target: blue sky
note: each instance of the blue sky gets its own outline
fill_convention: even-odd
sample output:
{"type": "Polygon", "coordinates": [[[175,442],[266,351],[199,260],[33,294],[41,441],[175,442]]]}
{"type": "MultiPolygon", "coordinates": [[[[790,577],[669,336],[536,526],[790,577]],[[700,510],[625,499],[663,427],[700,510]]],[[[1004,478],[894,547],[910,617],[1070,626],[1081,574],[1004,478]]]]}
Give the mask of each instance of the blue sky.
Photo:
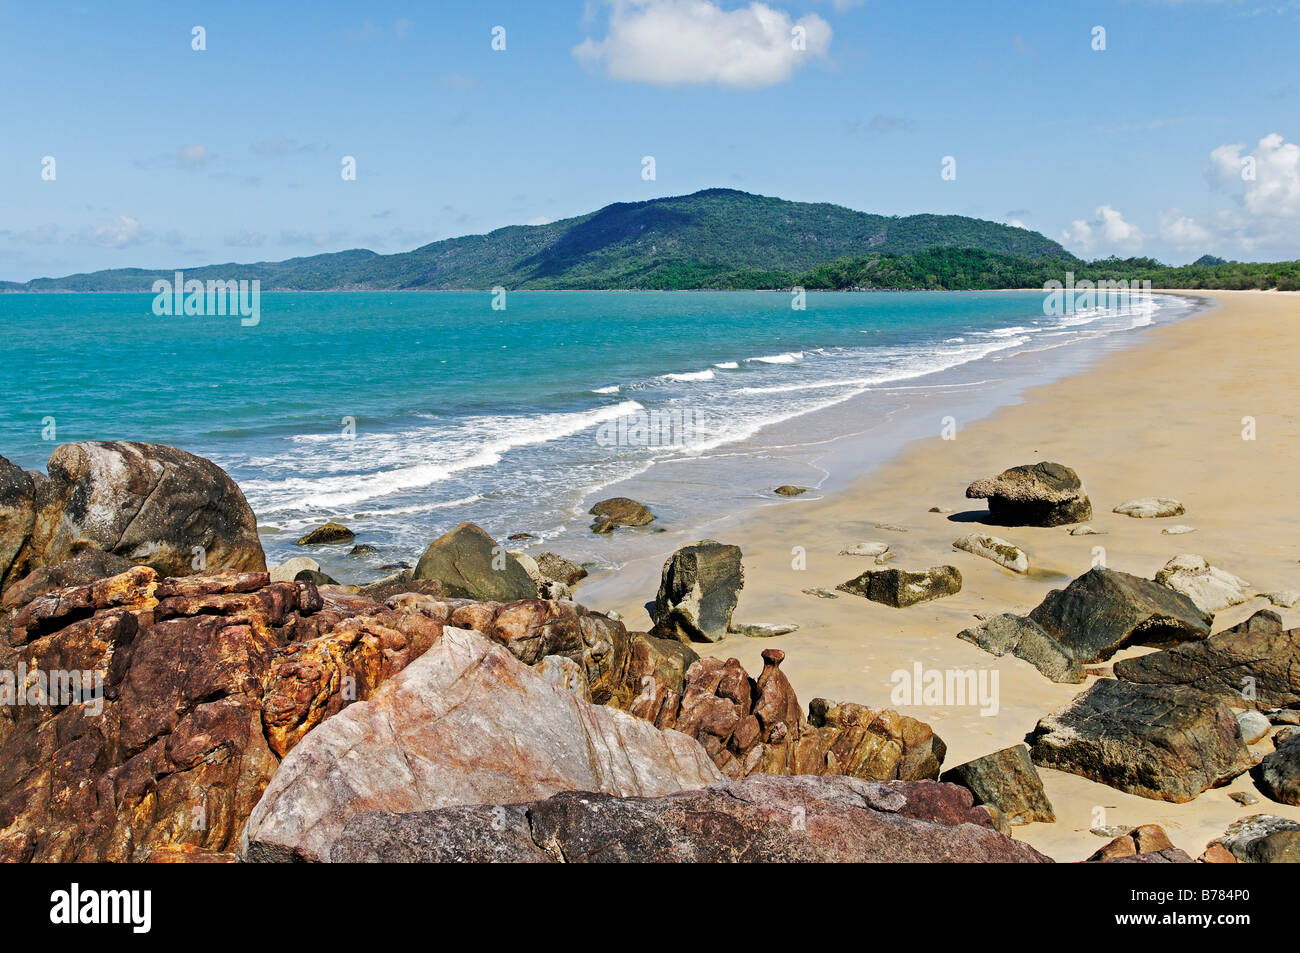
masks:
{"type": "Polygon", "coordinates": [[[0,279],[17,280],[112,267],[161,267],[268,260],[360,247],[391,253],[452,236],[579,214],[609,204],[720,186],[889,214],[942,212],[1024,223],[1085,256],[1139,253],[1183,263],[1205,252],[1251,260],[1300,258],[1300,4],[1293,0],[1130,0],[1126,2],[855,0],[659,0],[425,3],[19,3],[0,0],[0,279]],[[356,180],[340,176],[344,155],[356,157],[356,180]],[[642,179],[642,156],[655,156],[656,179],[642,179]],[[944,156],[956,158],[956,179],[940,177],[944,156]],[[192,50],[193,27],[205,28],[206,50],[192,50]],[[505,51],[491,49],[495,26],[505,27],[505,51]],[[1095,26],[1105,27],[1106,50],[1092,49],[1095,26]],[[804,50],[790,48],[795,26],[803,26],[804,50]],[[54,180],[41,178],[46,156],[54,158],[54,180]]]}

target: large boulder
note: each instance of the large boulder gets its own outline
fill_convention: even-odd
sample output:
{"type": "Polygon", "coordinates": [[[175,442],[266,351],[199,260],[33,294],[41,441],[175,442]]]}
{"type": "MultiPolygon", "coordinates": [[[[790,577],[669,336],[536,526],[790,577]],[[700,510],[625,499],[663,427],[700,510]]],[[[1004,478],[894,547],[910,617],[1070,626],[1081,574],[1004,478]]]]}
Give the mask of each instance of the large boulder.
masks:
{"type": "MultiPolygon", "coordinates": [[[[162,579],[149,567],[134,567],[121,575],[42,594],[6,617],[0,648],[0,671],[45,673],[45,700],[24,692],[24,703],[0,705],[0,860],[141,862],[160,849],[186,846],[218,853],[233,851],[243,824],[284,755],[306,733],[354,701],[365,697],[439,637],[442,627],[421,616],[404,614],[369,602],[330,604],[310,583],[270,583],[265,573],[226,572],[162,579]],[[76,683],[49,681],[53,672],[79,675],[76,683]]],[[[0,679],[0,694],[19,687],[0,679]]]]}
{"type": "Polygon", "coordinates": [[[1063,646],[1031,619],[1008,613],[989,617],[978,625],[962,631],[957,636],[999,657],[1009,653],[1035,666],[1045,676],[1054,682],[1081,683],[1085,677],[1083,665],[1063,646]]]}
{"type": "Polygon", "coordinates": [[[167,576],[180,576],[202,571],[265,571],[266,565],[253,514],[238,486],[214,463],[172,447],[115,441],[74,443],[57,447],[48,460],[48,477],[21,473],[6,462],[0,469],[0,564],[4,563],[28,516],[24,493],[32,492],[29,528],[16,554],[9,558],[0,586],[6,587],[37,568],[62,563],[85,549],[98,549],[150,567],[167,576]]]}
{"type": "Polygon", "coordinates": [[[1156,582],[1189,597],[1200,610],[1211,614],[1246,601],[1248,597],[1246,593],[1249,583],[1221,569],[1210,565],[1204,557],[1193,554],[1184,554],[1172,558],[1155,576],[1156,582]]]}
{"type": "Polygon", "coordinates": [[[135,565],[131,560],[95,549],[86,549],[66,561],[36,569],[7,588],[0,603],[5,610],[17,608],[48,592],[61,588],[82,586],[126,572],[135,565]]]}
{"type": "Polygon", "coordinates": [[[955,767],[941,775],[940,780],[960,785],[971,790],[976,804],[992,805],[1011,825],[1022,825],[1037,822],[1054,823],[1056,816],[1025,745],[1015,745],[955,767]]]}
{"type": "Polygon", "coordinates": [[[1233,706],[1266,709],[1300,707],[1300,628],[1286,630],[1279,615],[1271,610],[1260,610],[1242,623],[1204,639],[1115,663],[1114,672],[1117,678],[1134,683],[1185,686],[1210,694],[1233,706]]]}
{"type": "Polygon", "coordinates": [[[1058,463],[1041,462],[1036,464],[1017,466],[1004,471],[995,477],[978,480],[967,487],[966,496],[972,499],[988,498],[989,522],[999,525],[1048,527],[1087,521],[1092,515],[1092,506],[1075,471],[1058,463]]]}
{"type": "Polygon", "coordinates": [[[624,863],[949,862],[1051,862],[1046,856],[995,831],[984,813],[971,807],[968,791],[932,782],[870,783],[851,778],[774,777],[758,775],[742,781],[723,782],[703,789],[653,798],[570,792],[522,805],[457,807],[418,813],[368,813],[352,817],[330,849],[335,862],[620,862],[624,863]]]}
{"type": "Polygon", "coordinates": [[[438,579],[448,597],[507,602],[538,597],[537,586],[520,563],[481,528],[471,522],[463,522],[431,543],[415,566],[414,579],[438,579]]]}
{"type": "Polygon", "coordinates": [[[460,805],[513,804],[540,799],[565,790],[651,797],[704,786],[721,777],[700,745],[679,732],[665,731],[616,709],[592,704],[521,662],[495,642],[473,631],[447,628],[432,648],[381,687],[369,701],[352,705],[310,732],[285,758],[248,821],[240,853],[248,860],[327,859],[331,846],[351,816],[369,811],[410,812],[460,805]]]}
{"type": "Polygon", "coordinates": [[[911,572],[899,569],[885,569],[869,570],[856,577],[837,586],[837,590],[856,595],[896,608],[903,608],[935,599],[956,594],[961,589],[962,579],[960,572],[956,567],[946,565],[931,568],[918,572],[911,572]]]}
{"type": "Polygon", "coordinates": [[[1102,567],[1095,567],[1074,580],[1064,590],[1053,590],[1028,616],[1081,663],[1105,661],[1121,649],[1131,645],[1163,646],[1205,638],[1209,634],[1212,617],[1201,610],[1187,597],[1153,581],[1102,567]]]}
{"type": "Polygon", "coordinates": [[[1228,827],[1223,835],[1211,842],[1211,846],[1219,846],[1230,852],[1239,862],[1256,863],[1270,863],[1279,862],[1300,863],[1300,821],[1267,814],[1258,814],[1237,819],[1228,827]]]}
{"type": "Polygon", "coordinates": [[[665,562],[652,613],[654,634],[660,637],[692,641],[718,642],[726,637],[744,580],[741,550],[736,546],[705,540],[678,550],[665,562]]]}
{"type": "Polygon", "coordinates": [[[1034,763],[1073,773],[1143,797],[1180,803],[1192,800],[1205,790],[1225,784],[1251,768],[1254,762],[1242,738],[1234,715],[1223,703],[1197,692],[1163,686],[1138,685],[1101,678],[1063,709],[1040,720],[1029,738],[1034,763]]]}
{"type": "Polygon", "coordinates": [[[1300,806],[1300,734],[1292,734],[1284,740],[1277,742],[1276,750],[1265,756],[1255,770],[1255,778],[1258,788],[1271,799],[1280,803],[1300,806]]]}

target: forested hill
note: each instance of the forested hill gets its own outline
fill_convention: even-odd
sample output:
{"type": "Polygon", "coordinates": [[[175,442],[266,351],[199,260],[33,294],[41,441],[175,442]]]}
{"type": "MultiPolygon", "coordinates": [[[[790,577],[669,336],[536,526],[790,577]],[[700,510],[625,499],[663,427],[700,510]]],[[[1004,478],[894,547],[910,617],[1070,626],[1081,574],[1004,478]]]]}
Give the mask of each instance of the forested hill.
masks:
{"type": "MultiPolygon", "coordinates": [[[[762,276],[796,275],[841,259],[862,259],[872,255],[907,255],[945,246],[1039,259],[1074,261],[1061,245],[1036,232],[984,220],[948,215],[880,216],[829,204],[795,202],[728,189],[711,189],[684,196],[610,205],[590,214],[538,226],[510,226],[486,234],[442,240],[405,253],[382,255],[362,249],[273,262],[182,267],[187,279],[260,279],[262,290],[322,290],[517,289],[607,289],[731,287],[743,278],[761,286],[771,286],[762,276]]],[[[0,291],[150,291],[154,279],[171,279],[174,270],[117,269],[55,279],[41,278],[24,284],[0,282],[0,291]]]]}

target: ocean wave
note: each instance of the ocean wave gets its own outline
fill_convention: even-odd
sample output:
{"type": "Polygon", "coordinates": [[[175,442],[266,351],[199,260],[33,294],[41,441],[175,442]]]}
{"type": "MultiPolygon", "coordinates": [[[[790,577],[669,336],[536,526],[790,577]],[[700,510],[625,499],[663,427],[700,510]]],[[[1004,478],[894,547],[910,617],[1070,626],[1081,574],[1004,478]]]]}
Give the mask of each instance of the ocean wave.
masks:
{"type": "Polygon", "coordinates": [[[590,391],[592,393],[602,395],[615,394],[620,392],[620,385],[612,385],[607,387],[595,388],[590,391]]]}
{"type": "Polygon", "coordinates": [[[788,352],[780,354],[747,358],[746,362],[752,362],[768,364],[791,364],[803,360],[804,354],[801,350],[797,352],[788,352]]]}
{"type": "Polygon", "coordinates": [[[714,363],[713,367],[721,369],[738,369],[739,365],[737,362],[731,361],[727,362],[714,363]]]}
{"type": "Polygon", "coordinates": [[[702,370],[704,371],[680,373],[670,373],[659,376],[661,379],[668,380],[675,382],[704,382],[714,380],[715,376],[713,370],[702,370]]]}

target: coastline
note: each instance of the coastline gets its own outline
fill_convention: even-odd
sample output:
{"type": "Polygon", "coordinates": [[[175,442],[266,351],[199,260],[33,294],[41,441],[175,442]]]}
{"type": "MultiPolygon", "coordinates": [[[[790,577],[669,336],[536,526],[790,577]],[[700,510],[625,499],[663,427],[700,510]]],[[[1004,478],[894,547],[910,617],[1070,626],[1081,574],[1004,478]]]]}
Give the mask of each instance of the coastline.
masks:
{"type": "MultiPolygon", "coordinates": [[[[1294,408],[1300,397],[1291,351],[1300,298],[1275,292],[1195,292],[1218,305],[1177,322],[1145,329],[1131,341],[1097,356],[1077,372],[1028,389],[1019,400],[960,426],[955,440],[942,440],[937,429],[839,486],[826,480],[817,499],[797,498],[710,522],[700,533],[742,547],[746,577],[735,618],[740,622],[798,623],[799,631],[770,639],[735,637],[697,648],[704,654],[738,658],[751,672],[760,669],[760,651],[776,647],[788,653],[784,668],[804,704],[817,696],[892,708],[930,723],[949,745],[946,768],[1021,741],[1039,718],[1061,707],[1087,686],[1052,684],[1028,664],[1012,657],[996,658],[955,637],[980,614],[1030,610],[1047,593],[1090,568],[1093,546],[1104,545],[1108,566],[1149,578],[1172,556],[1193,552],[1252,583],[1255,590],[1298,588],[1300,572],[1290,541],[1300,532],[1300,506],[1290,482],[1300,455],[1294,408]],[[1063,528],[1016,527],[997,531],[1027,551],[1034,572],[1023,578],[951,547],[952,539],[979,528],[963,490],[972,480],[1041,459],[1058,461],[1077,470],[1094,502],[1093,526],[1106,536],[1073,537],[1063,528]],[[862,558],[836,555],[847,544],[868,540],[887,541],[898,556],[892,566],[914,570],[942,564],[958,565],[966,582],[958,595],[900,611],[846,595],[833,600],[804,595],[802,589],[835,586],[868,567],[862,558]],[[891,674],[918,665],[999,672],[1000,712],[983,718],[976,709],[891,705],[891,674]],[[1110,512],[1120,501],[1139,496],[1175,496],[1188,512],[1175,520],[1137,520],[1110,512]],[[1187,537],[1160,534],[1172,522],[1196,527],[1187,537]],[[1256,420],[1257,440],[1242,440],[1243,417],[1256,420]],[[806,570],[791,568],[794,547],[806,550],[806,570]],[[877,522],[905,527],[906,534],[876,527],[877,522]],[[951,508],[953,515],[927,512],[932,505],[951,508]]],[[[1227,795],[1254,789],[1246,776],[1183,805],[1147,800],[1066,773],[1041,769],[1059,822],[1015,828],[1016,836],[1059,860],[1082,860],[1105,841],[1088,832],[1101,808],[1107,825],[1162,824],[1176,844],[1195,856],[1235,818],[1266,812],[1300,820],[1300,809],[1267,801],[1240,806],[1227,795]]],[[[645,600],[653,598],[663,560],[683,535],[673,531],[656,551],[582,583],[575,599],[594,608],[618,610],[633,630],[646,624],[645,600]]],[[[1264,607],[1274,608],[1288,627],[1300,625],[1300,610],[1277,609],[1258,597],[1217,614],[1213,631],[1229,628],[1264,607]]],[[[1149,650],[1122,651],[1115,660],[1149,650]]]]}

